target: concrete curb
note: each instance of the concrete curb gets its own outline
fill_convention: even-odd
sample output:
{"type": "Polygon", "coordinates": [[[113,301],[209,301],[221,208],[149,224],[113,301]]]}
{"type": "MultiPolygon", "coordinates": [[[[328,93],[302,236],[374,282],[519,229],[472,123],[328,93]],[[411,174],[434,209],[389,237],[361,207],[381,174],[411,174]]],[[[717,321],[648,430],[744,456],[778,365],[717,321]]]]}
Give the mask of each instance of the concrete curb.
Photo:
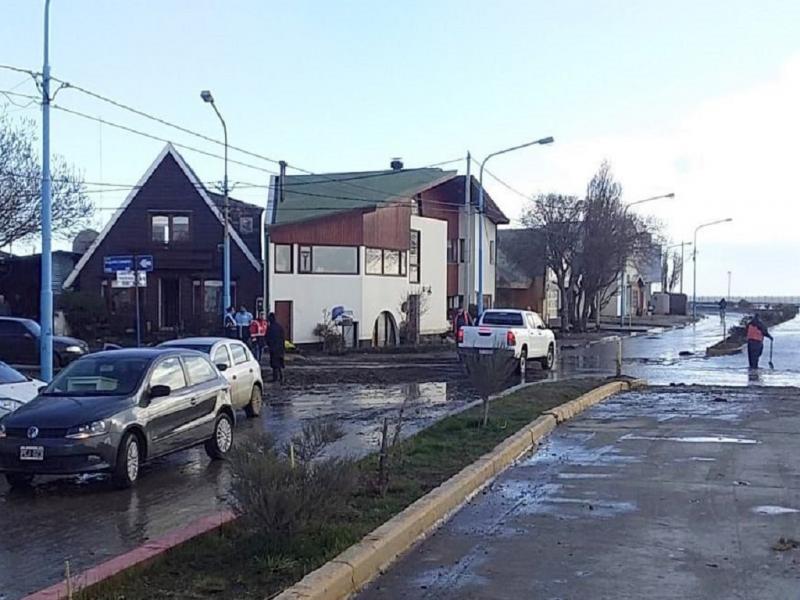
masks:
{"type": "Polygon", "coordinates": [[[448,518],[492,480],[521,456],[533,448],[560,423],[578,414],[587,408],[621,391],[638,388],[646,384],[640,380],[611,382],[593,390],[544,414],[502,442],[498,446],[421,498],[317,570],[310,573],[299,582],[276,596],[274,600],[341,600],[357,592],[389,566],[396,559],[448,518]]]}
{"type": "Polygon", "coordinates": [[[71,577],[69,586],[66,580],[54,585],[24,597],[22,600],[60,600],[68,597],[70,588],[73,593],[101,582],[135,566],[141,566],[194,537],[210,532],[235,519],[234,513],[230,511],[222,511],[194,521],[183,527],[174,530],[159,538],[71,577]]]}

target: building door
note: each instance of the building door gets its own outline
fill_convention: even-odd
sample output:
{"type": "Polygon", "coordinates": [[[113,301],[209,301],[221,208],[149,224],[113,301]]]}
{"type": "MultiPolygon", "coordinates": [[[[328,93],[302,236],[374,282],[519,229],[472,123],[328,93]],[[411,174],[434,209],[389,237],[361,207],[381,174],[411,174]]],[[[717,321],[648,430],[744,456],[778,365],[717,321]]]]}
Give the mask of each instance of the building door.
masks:
{"type": "Polygon", "coordinates": [[[160,311],[159,320],[161,329],[174,329],[178,327],[180,320],[180,287],[178,278],[161,278],[159,281],[159,303],[160,311]]]}
{"type": "Polygon", "coordinates": [[[292,341],[293,339],[292,327],[293,317],[293,301],[275,301],[275,316],[278,323],[281,324],[284,330],[287,340],[292,341]]]}

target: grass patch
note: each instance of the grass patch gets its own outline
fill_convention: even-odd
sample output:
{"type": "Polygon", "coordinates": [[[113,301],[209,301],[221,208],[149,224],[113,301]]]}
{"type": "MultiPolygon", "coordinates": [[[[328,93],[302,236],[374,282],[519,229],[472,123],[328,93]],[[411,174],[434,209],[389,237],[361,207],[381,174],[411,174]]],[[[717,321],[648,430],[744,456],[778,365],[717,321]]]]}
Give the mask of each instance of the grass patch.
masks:
{"type": "Polygon", "coordinates": [[[422,496],[474,461],[547,410],[577,397],[607,381],[599,379],[579,379],[571,381],[545,383],[529,387],[493,402],[488,427],[479,427],[482,416],[481,407],[476,407],[440,421],[402,442],[392,470],[388,493],[382,498],[372,492],[368,483],[377,473],[377,455],[367,456],[358,463],[362,482],[345,512],[338,518],[329,520],[316,530],[295,536],[288,545],[277,547],[262,535],[247,529],[239,522],[233,522],[216,531],[191,540],[150,564],[130,571],[76,595],[81,600],[108,600],[199,599],[203,598],[261,600],[272,596],[294,583],[338,554],[422,496]]]}

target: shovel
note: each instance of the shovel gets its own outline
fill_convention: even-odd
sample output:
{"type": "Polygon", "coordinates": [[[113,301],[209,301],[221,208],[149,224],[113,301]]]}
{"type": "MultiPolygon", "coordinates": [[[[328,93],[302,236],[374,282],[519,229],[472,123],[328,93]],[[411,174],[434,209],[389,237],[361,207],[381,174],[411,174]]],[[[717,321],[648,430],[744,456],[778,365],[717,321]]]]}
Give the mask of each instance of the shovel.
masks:
{"type": "Polygon", "coordinates": [[[772,358],[773,358],[773,340],[774,339],[770,338],[770,350],[769,365],[770,369],[774,370],[774,366],[772,358]]]}

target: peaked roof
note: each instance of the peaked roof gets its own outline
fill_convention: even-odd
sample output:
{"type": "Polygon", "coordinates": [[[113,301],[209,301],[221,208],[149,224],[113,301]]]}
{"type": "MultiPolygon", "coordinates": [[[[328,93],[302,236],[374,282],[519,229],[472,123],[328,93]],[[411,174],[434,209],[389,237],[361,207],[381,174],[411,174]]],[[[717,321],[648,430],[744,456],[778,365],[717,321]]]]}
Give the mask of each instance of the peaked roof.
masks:
{"type": "Polygon", "coordinates": [[[506,288],[527,289],[533,284],[535,277],[543,276],[546,270],[545,237],[542,231],[535,229],[498,229],[497,270],[497,286],[506,288]]]}
{"type": "MultiPolygon", "coordinates": [[[[411,199],[414,195],[441,184],[457,176],[457,171],[446,171],[436,168],[410,169],[286,176],[284,184],[284,195],[283,202],[276,201],[275,194],[271,194],[270,222],[277,225],[318,218],[336,213],[362,209],[368,210],[380,205],[411,199]]],[[[275,189],[275,182],[271,188],[275,189]]]]}
{"type": "MultiPolygon", "coordinates": [[[[171,143],[167,143],[136,184],[131,190],[121,206],[117,209],[102,230],[83,255],[64,282],[63,287],[67,288],[71,287],[83,268],[99,247],[102,242],[157,168],[168,155],[173,158],[208,207],[220,223],[224,226],[224,217],[212,198],[212,194],[208,192],[200,180],[171,143]]],[[[234,228],[229,227],[230,237],[241,250],[256,270],[261,271],[261,265],[248,247],[243,241],[234,228]]]]}

